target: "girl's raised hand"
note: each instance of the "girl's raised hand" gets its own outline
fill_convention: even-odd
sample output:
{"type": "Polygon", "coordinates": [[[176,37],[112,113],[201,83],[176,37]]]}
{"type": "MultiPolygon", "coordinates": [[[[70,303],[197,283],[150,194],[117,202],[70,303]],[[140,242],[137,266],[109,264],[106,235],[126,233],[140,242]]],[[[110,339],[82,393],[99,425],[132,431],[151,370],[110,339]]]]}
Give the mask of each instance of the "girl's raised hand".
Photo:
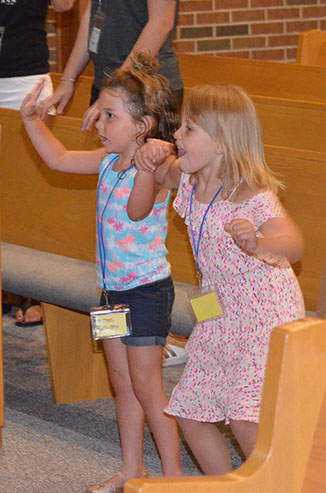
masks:
{"type": "Polygon", "coordinates": [[[171,143],[157,139],[148,139],[148,141],[136,150],[135,157],[134,156],[135,165],[138,170],[144,171],[155,172],[158,166],[159,166],[165,162],[169,155],[174,154],[174,147],[171,143]]]}
{"type": "Polygon", "coordinates": [[[236,244],[242,249],[248,253],[251,254],[255,253],[257,246],[257,242],[256,233],[253,225],[250,221],[246,219],[237,218],[224,225],[225,231],[229,233],[233,238],[236,244]]]}
{"type": "Polygon", "coordinates": [[[36,109],[37,107],[37,102],[43,88],[45,82],[44,78],[37,83],[29,94],[27,94],[22,103],[20,109],[21,115],[24,121],[32,120],[38,117],[36,109]]]}

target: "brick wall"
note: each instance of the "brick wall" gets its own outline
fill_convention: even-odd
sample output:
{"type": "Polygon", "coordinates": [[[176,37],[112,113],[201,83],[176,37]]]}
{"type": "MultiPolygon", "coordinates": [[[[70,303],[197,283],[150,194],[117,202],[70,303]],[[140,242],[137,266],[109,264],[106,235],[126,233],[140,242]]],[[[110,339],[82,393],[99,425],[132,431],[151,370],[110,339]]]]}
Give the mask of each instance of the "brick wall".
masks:
{"type": "Polygon", "coordinates": [[[176,50],[185,53],[196,53],[282,61],[295,61],[298,36],[300,32],[311,29],[326,29],[326,0],[180,0],[180,11],[175,43],[176,50]]]}
{"type": "MultiPolygon", "coordinates": [[[[175,47],[178,52],[187,53],[195,53],[230,56],[279,61],[295,61],[298,36],[300,32],[311,29],[326,29],[326,0],[180,0],[180,10],[177,30],[175,40],[175,47]]],[[[50,52],[50,63],[52,72],[56,70],[55,29],[55,15],[50,7],[47,21],[48,41],[50,52]]]]}
{"type": "Polygon", "coordinates": [[[56,26],[55,21],[55,13],[51,6],[49,7],[46,21],[47,41],[49,49],[50,55],[49,59],[50,69],[51,72],[57,72],[57,66],[56,61],[57,63],[56,48],[56,37],[55,30],[56,26]]]}

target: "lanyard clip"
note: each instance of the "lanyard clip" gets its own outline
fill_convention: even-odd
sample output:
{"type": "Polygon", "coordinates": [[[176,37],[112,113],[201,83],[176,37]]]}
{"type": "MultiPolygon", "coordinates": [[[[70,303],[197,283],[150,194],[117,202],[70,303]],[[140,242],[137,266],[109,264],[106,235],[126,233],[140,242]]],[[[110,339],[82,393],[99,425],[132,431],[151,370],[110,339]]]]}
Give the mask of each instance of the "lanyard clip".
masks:
{"type": "Polygon", "coordinates": [[[196,274],[196,275],[198,282],[199,287],[203,286],[202,285],[202,274],[200,270],[198,268],[196,274]]]}

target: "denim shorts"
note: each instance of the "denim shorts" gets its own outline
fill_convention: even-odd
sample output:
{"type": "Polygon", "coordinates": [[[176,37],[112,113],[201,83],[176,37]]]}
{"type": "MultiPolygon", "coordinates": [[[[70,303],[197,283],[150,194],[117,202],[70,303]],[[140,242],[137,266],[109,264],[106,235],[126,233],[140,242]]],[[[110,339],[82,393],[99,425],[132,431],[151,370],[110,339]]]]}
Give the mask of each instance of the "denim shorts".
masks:
{"type": "MultiPolygon", "coordinates": [[[[112,304],[126,304],[130,307],[132,331],[131,335],[120,338],[124,344],[134,346],[147,346],[158,345],[165,346],[167,337],[171,324],[171,314],[174,298],[174,288],[172,279],[170,277],[151,283],[139,286],[130,290],[118,291],[107,290],[109,303],[112,304]]],[[[100,301],[100,305],[106,305],[106,299],[103,292],[100,301]]]]}

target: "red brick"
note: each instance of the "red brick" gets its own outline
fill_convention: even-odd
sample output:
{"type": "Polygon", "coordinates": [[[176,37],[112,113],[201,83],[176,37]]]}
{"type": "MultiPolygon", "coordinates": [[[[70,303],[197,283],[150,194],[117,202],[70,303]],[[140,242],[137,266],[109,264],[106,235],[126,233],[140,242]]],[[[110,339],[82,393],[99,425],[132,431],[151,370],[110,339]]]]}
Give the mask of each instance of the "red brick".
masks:
{"type": "Polygon", "coordinates": [[[262,34],[279,33],[283,33],[284,31],[284,23],[278,22],[264,22],[266,23],[262,23],[256,24],[257,23],[251,24],[251,33],[254,34],[262,34]]]}
{"type": "Polygon", "coordinates": [[[212,0],[199,0],[187,1],[181,0],[179,6],[179,11],[182,12],[188,12],[207,11],[211,11],[212,9],[212,0]]]}
{"type": "Polygon", "coordinates": [[[54,35],[55,31],[55,24],[51,22],[47,22],[47,20],[45,24],[45,29],[47,33],[51,33],[51,34],[53,33],[54,35]]]}
{"type": "Polygon", "coordinates": [[[318,0],[286,0],[286,5],[290,6],[295,5],[314,5],[318,3],[318,0]]]}
{"type": "Polygon", "coordinates": [[[53,21],[54,23],[56,15],[55,12],[51,6],[49,6],[46,18],[49,21],[53,21]]]}
{"type": "Polygon", "coordinates": [[[297,33],[308,30],[312,29],[316,29],[318,26],[318,22],[315,20],[312,20],[308,21],[294,21],[292,22],[290,21],[286,23],[286,32],[290,33],[291,32],[297,32],[297,33]]]}
{"type": "Polygon", "coordinates": [[[245,10],[235,11],[231,13],[232,17],[232,21],[235,22],[261,20],[265,20],[265,10],[261,9],[262,10],[258,10],[248,9],[249,10],[245,10]]]}
{"type": "Polygon", "coordinates": [[[285,55],[285,51],[280,49],[278,50],[254,50],[251,52],[252,56],[253,59],[264,60],[284,60],[285,55]]]}
{"type": "Polygon", "coordinates": [[[228,25],[219,26],[215,26],[215,36],[220,37],[241,36],[250,34],[249,33],[248,24],[241,25],[239,24],[226,24],[228,25]]]}
{"type": "Polygon", "coordinates": [[[213,51],[226,50],[230,49],[230,40],[228,39],[217,39],[213,38],[215,39],[205,40],[198,40],[197,43],[197,50],[198,52],[213,51]]]}
{"type": "Polygon", "coordinates": [[[268,46],[272,47],[281,46],[291,46],[295,45],[296,46],[298,42],[298,35],[292,34],[294,35],[269,36],[268,39],[268,46]]]}
{"type": "Polygon", "coordinates": [[[182,39],[203,38],[212,37],[213,35],[213,30],[212,26],[205,26],[201,27],[196,26],[192,27],[181,27],[179,30],[179,37],[182,39]]]}
{"type": "Polygon", "coordinates": [[[215,5],[214,10],[226,9],[231,10],[229,9],[244,8],[248,8],[249,4],[248,0],[215,0],[215,5]]]}
{"type": "Polygon", "coordinates": [[[247,49],[256,47],[265,47],[266,45],[266,38],[262,36],[263,37],[246,37],[236,38],[232,40],[232,48],[235,49],[241,49],[245,48],[247,49]]]}
{"type": "Polygon", "coordinates": [[[193,41],[179,41],[179,40],[173,42],[173,45],[176,51],[176,52],[185,53],[194,53],[195,51],[195,42],[193,41]]]}
{"type": "Polygon", "coordinates": [[[47,44],[50,50],[52,47],[52,49],[56,49],[56,36],[52,34],[48,34],[50,35],[47,35],[47,44]]]}
{"type": "Polygon", "coordinates": [[[195,20],[194,14],[179,14],[178,19],[178,26],[190,25],[194,25],[194,18],[195,20]]]}
{"type": "Polygon", "coordinates": [[[284,4],[284,0],[251,0],[251,8],[259,7],[260,8],[264,7],[279,6],[283,6],[284,4]]]}
{"type": "MultiPolygon", "coordinates": [[[[227,57],[242,58],[250,58],[250,51],[229,51],[223,56],[227,55],[227,57]]],[[[219,55],[222,56],[224,55],[219,55]]]]}
{"type": "Polygon", "coordinates": [[[290,48],[286,49],[286,59],[289,61],[296,61],[297,51],[297,47],[293,48],[290,48]]]}
{"type": "Polygon", "coordinates": [[[302,10],[302,17],[305,18],[316,18],[325,17],[326,15],[326,7],[304,7],[302,10]]]}
{"type": "Polygon", "coordinates": [[[216,12],[212,13],[203,13],[197,14],[196,18],[197,24],[213,24],[228,23],[230,19],[230,15],[229,12],[216,12]]]}
{"type": "Polygon", "coordinates": [[[267,17],[269,20],[284,19],[300,18],[300,10],[297,8],[285,8],[277,9],[279,8],[275,9],[268,9],[267,13],[267,17]]]}

